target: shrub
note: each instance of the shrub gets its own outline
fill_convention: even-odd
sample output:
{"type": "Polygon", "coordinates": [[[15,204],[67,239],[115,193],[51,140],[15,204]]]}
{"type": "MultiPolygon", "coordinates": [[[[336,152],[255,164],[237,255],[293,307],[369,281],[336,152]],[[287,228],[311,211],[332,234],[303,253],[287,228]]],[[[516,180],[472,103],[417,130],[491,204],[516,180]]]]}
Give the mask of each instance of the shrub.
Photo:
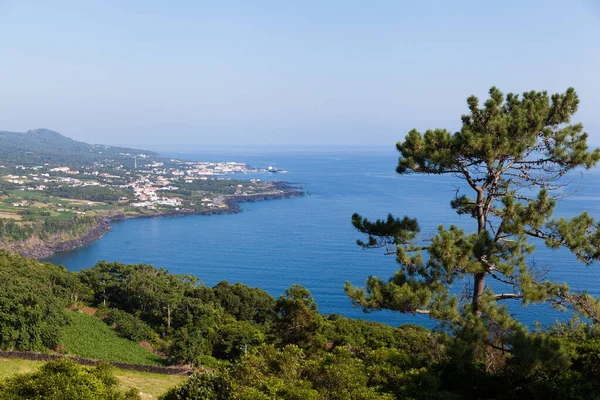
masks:
{"type": "Polygon", "coordinates": [[[175,387],[159,398],[161,400],[227,400],[232,399],[231,390],[229,383],[225,377],[211,373],[198,373],[193,375],[185,382],[175,387]]]}
{"type": "Polygon", "coordinates": [[[126,393],[122,393],[117,386],[118,380],[112,375],[112,367],[106,364],[91,368],[81,366],[67,359],[59,359],[47,363],[41,367],[39,371],[32,373],[17,375],[7,379],[0,383],[0,398],[7,400],[22,400],[33,399],[56,400],[72,399],[85,400],[134,400],[139,399],[136,391],[131,390],[126,393]]]}
{"type": "Polygon", "coordinates": [[[114,326],[115,331],[122,337],[136,342],[145,341],[157,341],[157,335],[150,326],[134,316],[122,310],[114,309],[99,308],[97,314],[99,316],[110,326],[114,326]]]}

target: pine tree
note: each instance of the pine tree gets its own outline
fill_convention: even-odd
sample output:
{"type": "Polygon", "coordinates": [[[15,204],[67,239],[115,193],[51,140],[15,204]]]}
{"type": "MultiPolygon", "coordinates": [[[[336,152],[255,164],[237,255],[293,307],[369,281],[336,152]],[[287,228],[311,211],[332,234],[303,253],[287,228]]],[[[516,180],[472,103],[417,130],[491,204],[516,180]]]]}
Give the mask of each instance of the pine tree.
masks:
{"type": "Polygon", "coordinates": [[[397,173],[402,174],[449,174],[458,177],[472,196],[456,194],[449,204],[458,214],[473,217],[472,233],[453,225],[447,228],[441,225],[433,238],[426,240],[421,237],[417,220],[407,217],[370,221],[355,213],[352,217],[352,224],[369,239],[357,243],[364,248],[384,248],[395,254],[400,267],[389,281],[370,276],[364,289],[347,283],[344,289],[355,305],[362,306],[365,311],[389,309],[405,313],[424,313],[464,332],[466,328],[481,339],[489,340],[495,331],[509,332],[519,325],[511,318],[502,302],[519,300],[523,305],[547,301],[557,306],[569,305],[586,315],[581,299],[586,300],[589,307],[600,308],[589,296],[573,294],[566,285],[549,281],[534,265],[531,257],[535,249],[531,239],[535,238],[551,248],[567,247],[586,265],[600,257],[600,227],[586,211],[571,219],[552,217],[556,204],[561,195],[558,190],[564,188],[564,175],[577,168],[592,168],[600,159],[600,149],[589,150],[582,124],[569,124],[577,109],[579,100],[574,89],[570,88],[564,93],[550,96],[545,92],[528,91],[521,96],[511,93],[505,96],[494,86],[489,92],[490,97],[482,107],[475,95],[468,98],[469,113],[462,116],[462,129],[453,134],[444,129],[427,130],[424,134],[412,129],[403,141],[396,144],[400,155],[397,173]],[[451,285],[465,282],[467,289],[461,296],[450,290],[451,285]],[[498,282],[493,287],[505,287],[501,292],[492,291],[489,280],[498,282]]]}

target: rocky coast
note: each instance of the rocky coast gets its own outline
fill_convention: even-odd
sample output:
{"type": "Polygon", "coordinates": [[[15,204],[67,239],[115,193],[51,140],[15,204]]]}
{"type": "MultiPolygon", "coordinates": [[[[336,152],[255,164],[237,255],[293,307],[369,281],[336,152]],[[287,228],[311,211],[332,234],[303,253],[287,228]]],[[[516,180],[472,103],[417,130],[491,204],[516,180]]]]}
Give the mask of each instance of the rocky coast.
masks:
{"type": "Polygon", "coordinates": [[[153,214],[142,214],[130,215],[122,213],[117,213],[98,217],[94,225],[82,234],[77,235],[67,232],[55,234],[48,238],[31,237],[22,241],[13,241],[6,243],[0,243],[0,247],[8,251],[30,257],[41,259],[49,258],[56,253],[73,250],[87,245],[101,238],[110,231],[112,222],[136,218],[144,218],[175,217],[191,215],[235,214],[243,211],[239,204],[247,202],[252,202],[290,198],[303,196],[304,192],[299,188],[286,182],[277,182],[278,191],[263,193],[243,195],[229,195],[222,201],[228,207],[210,210],[173,210],[157,212],[153,214]]]}

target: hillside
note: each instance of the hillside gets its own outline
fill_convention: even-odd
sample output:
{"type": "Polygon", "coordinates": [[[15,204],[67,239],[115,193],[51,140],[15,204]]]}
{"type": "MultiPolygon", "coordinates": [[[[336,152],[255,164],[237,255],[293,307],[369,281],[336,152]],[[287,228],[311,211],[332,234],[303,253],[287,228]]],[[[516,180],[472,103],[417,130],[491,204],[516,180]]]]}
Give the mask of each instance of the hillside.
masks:
{"type": "Polygon", "coordinates": [[[142,150],[110,146],[102,145],[94,145],[74,140],[64,136],[59,133],[46,129],[34,129],[24,133],[0,131],[0,159],[3,163],[20,164],[28,166],[41,164],[45,163],[71,165],[75,166],[88,165],[108,159],[124,161],[128,164],[133,162],[133,155],[144,155],[154,157],[158,157],[157,153],[142,150]]]}
{"type": "Polygon", "coordinates": [[[84,313],[76,312],[71,312],[67,314],[71,322],[63,328],[61,334],[61,344],[69,355],[77,356],[87,358],[121,362],[135,364],[162,365],[162,360],[158,356],[134,342],[118,336],[115,330],[110,327],[95,316],[84,313]]]}

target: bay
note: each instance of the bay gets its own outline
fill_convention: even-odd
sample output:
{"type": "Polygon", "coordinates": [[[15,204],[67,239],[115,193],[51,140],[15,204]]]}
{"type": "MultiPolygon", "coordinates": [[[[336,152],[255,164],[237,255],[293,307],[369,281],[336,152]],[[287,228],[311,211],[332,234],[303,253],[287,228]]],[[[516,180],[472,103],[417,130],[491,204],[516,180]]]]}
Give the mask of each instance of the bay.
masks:
{"type": "MultiPolygon", "coordinates": [[[[423,233],[433,235],[439,224],[457,224],[469,232],[476,228],[471,218],[456,215],[448,204],[461,182],[450,176],[400,176],[394,172],[398,155],[392,148],[373,147],[336,149],[287,148],[279,149],[205,149],[164,155],[200,161],[242,161],[256,167],[272,167],[288,170],[286,174],[257,173],[235,175],[241,179],[275,179],[297,182],[308,194],[300,198],[243,204],[241,214],[127,220],[113,224],[113,229],[101,239],[85,247],[56,255],[48,260],[74,270],[91,267],[99,260],[152,264],[176,273],[192,274],[211,286],[222,280],[260,287],[277,297],[295,282],[310,289],[322,313],[339,313],[345,316],[383,322],[390,324],[415,323],[430,327],[436,325],[425,316],[414,316],[385,311],[366,314],[353,307],[343,290],[345,281],[361,286],[370,274],[388,279],[398,267],[393,256],[385,256],[381,250],[363,250],[355,244],[360,235],[351,225],[351,216],[355,211],[369,218],[383,218],[390,212],[397,216],[407,215],[418,218],[423,233]]],[[[548,270],[549,278],[568,283],[574,288],[600,295],[600,265],[584,266],[565,250],[548,250],[540,243],[533,259],[538,266],[548,270]]],[[[579,171],[570,175],[570,190],[580,189],[559,204],[558,214],[568,216],[587,210],[593,215],[600,216],[600,172],[588,170],[581,178],[579,171]]],[[[550,325],[557,319],[567,319],[569,314],[557,312],[544,305],[522,307],[513,301],[508,308],[522,321],[530,325],[537,321],[550,325]]]]}

